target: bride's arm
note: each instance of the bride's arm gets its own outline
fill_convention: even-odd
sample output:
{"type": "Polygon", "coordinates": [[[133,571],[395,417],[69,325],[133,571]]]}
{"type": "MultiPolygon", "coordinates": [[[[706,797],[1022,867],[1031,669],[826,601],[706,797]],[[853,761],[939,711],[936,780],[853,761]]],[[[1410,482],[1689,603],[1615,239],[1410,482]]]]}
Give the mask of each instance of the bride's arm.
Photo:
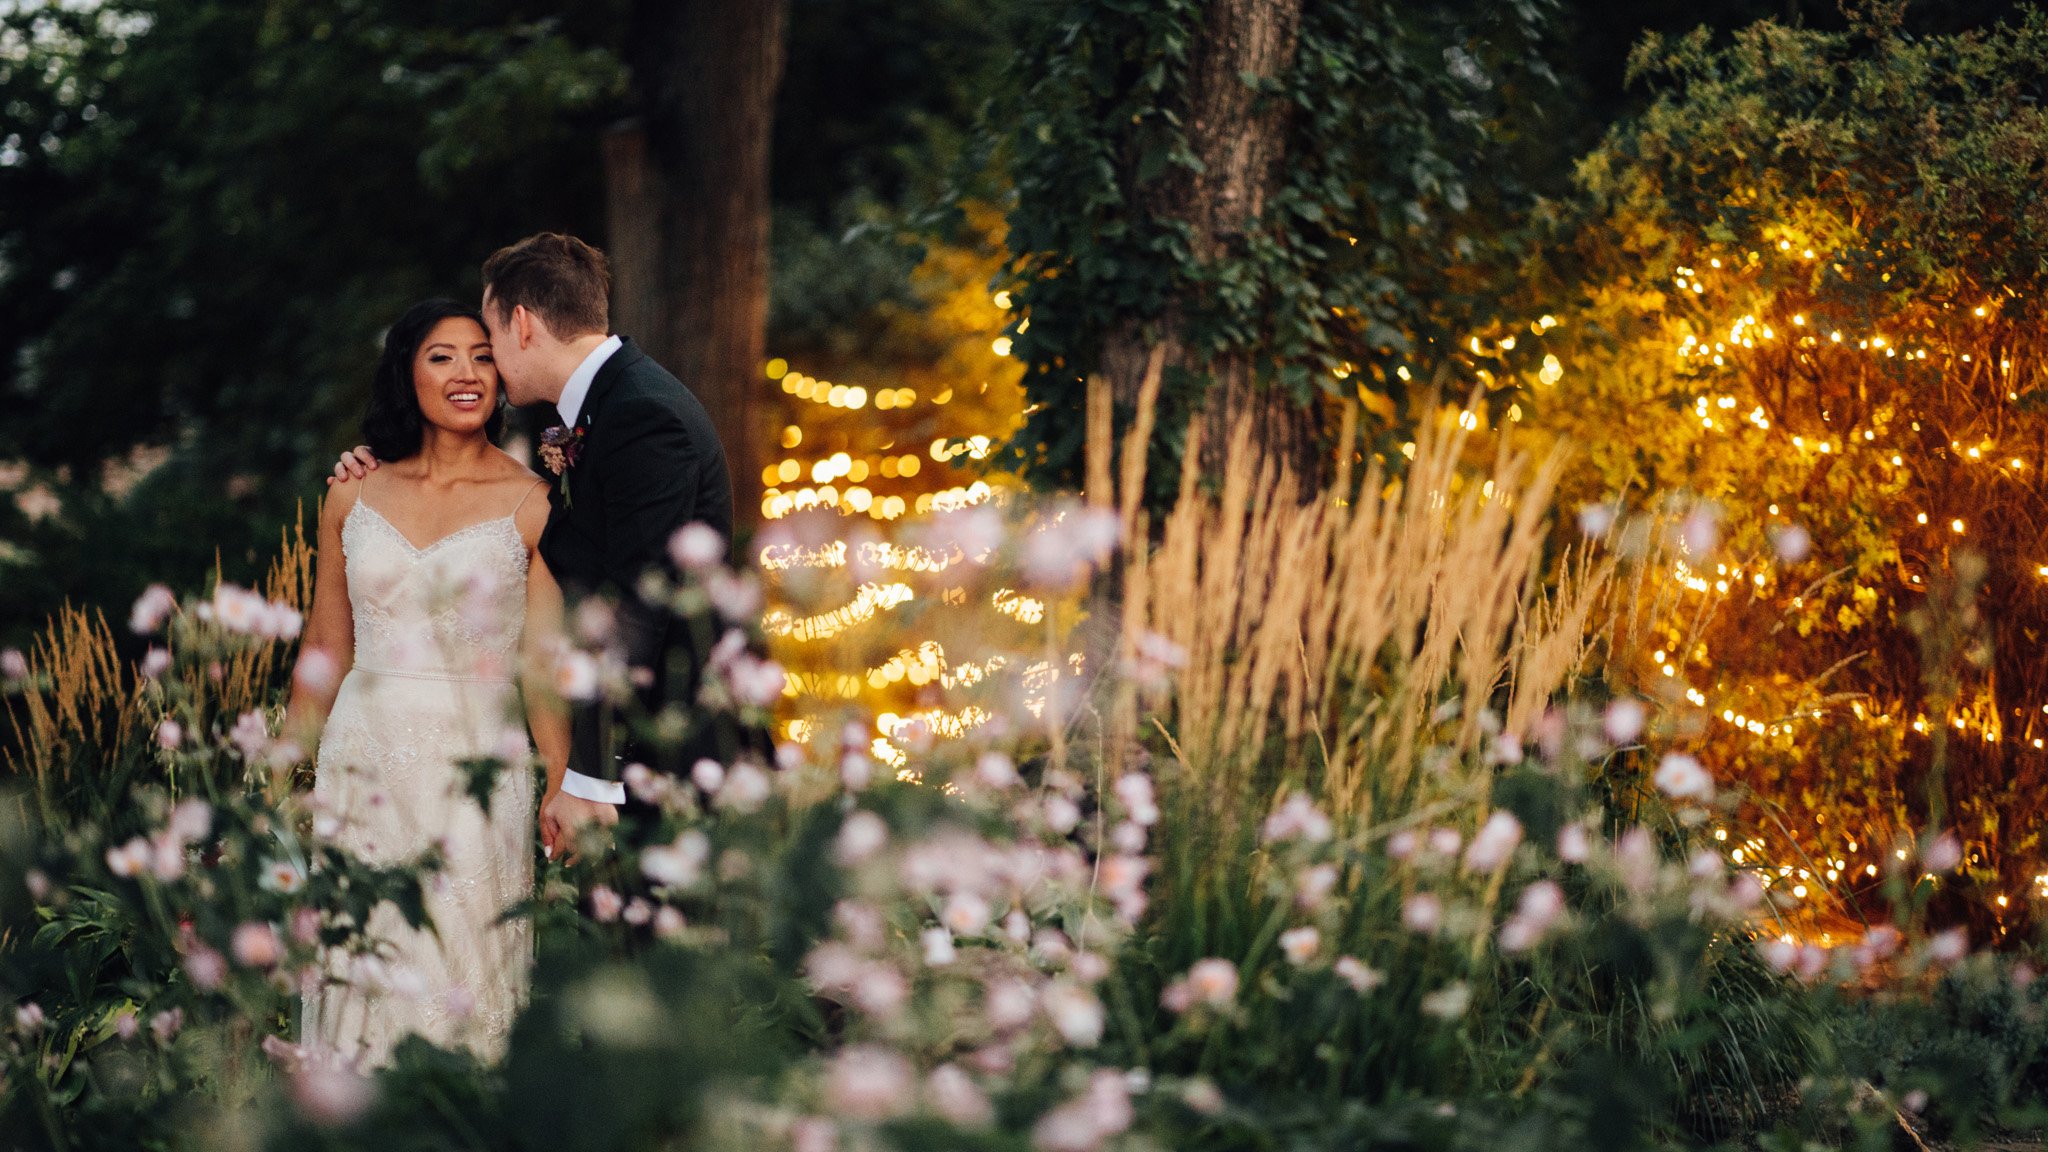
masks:
{"type": "MultiPolygon", "coordinates": [[[[536,547],[530,546],[525,627],[522,640],[521,683],[529,729],[546,771],[545,799],[560,790],[567,767],[571,744],[570,714],[566,704],[554,687],[553,671],[562,641],[563,594],[536,547]]],[[[536,541],[548,507],[544,501],[533,505],[538,510],[531,514],[522,508],[521,527],[529,541],[536,541]]]]}
{"type": "Polygon", "coordinates": [[[353,658],[353,627],[341,534],[343,523],[358,497],[359,483],[336,484],[322,505],[316,554],[313,604],[304,626],[282,733],[310,753],[316,746],[319,735],[353,658]]]}

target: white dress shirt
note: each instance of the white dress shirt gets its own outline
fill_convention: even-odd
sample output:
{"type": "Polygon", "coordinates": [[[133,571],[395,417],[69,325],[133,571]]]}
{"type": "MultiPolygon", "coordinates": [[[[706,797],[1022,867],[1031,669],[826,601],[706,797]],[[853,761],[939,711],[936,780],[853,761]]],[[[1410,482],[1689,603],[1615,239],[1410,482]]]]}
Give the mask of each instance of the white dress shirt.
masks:
{"type": "MultiPolygon", "coordinates": [[[[590,388],[598,371],[622,345],[621,337],[614,334],[589,353],[567,381],[556,406],[565,426],[573,429],[576,425],[590,388]]],[[[590,777],[571,769],[565,773],[561,791],[586,800],[617,805],[625,803],[626,795],[623,783],[590,777]]]]}

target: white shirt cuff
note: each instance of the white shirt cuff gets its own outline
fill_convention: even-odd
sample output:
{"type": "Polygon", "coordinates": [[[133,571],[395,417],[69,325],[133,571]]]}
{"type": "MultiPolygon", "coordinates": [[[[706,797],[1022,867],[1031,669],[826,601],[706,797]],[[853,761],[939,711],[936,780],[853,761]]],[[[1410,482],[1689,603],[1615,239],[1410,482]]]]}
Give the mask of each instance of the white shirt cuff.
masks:
{"type": "Polygon", "coordinates": [[[569,769],[565,774],[561,788],[566,794],[590,801],[618,805],[624,804],[626,797],[624,785],[620,782],[602,780],[586,776],[569,769]]]}

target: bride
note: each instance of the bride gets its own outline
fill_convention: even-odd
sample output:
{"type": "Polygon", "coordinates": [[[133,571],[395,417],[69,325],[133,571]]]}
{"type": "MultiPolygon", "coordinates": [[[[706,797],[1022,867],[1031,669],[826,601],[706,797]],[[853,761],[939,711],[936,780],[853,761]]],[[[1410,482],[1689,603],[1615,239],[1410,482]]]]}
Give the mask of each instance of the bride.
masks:
{"type": "Polygon", "coordinates": [[[414,1032],[441,1046],[465,1045],[488,1060],[500,1055],[525,989],[531,946],[528,922],[500,915],[531,894],[536,807],[519,699],[551,793],[561,785],[571,747],[568,715],[533,670],[560,623],[562,594],[535,550],[549,510],[544,481],[493,443],[503,421],[500,384],[486,330],[475,311],[444,299],[413,306],[388,332],[364,423],[365,438],[384,466],[367,477],[334,486],[321,512],[313,606],[305,628],[285,729],[304,745],[318,732],[313,807],[338,821],[337,841],[371,863],[394,863],[439,846],[445,869],[426,886],[431,929],[413,930],[394,906],[380,906],[366,927],[382,947],[379,959],[351,964],[336,956],[325,984],[305,998],[304,1047],[369,1064],[383,1063],[398,1039],[414,1032]],[[514,764],[500,775],[487,809],[469,796],[459,761],[496,755],[514,764]]]}

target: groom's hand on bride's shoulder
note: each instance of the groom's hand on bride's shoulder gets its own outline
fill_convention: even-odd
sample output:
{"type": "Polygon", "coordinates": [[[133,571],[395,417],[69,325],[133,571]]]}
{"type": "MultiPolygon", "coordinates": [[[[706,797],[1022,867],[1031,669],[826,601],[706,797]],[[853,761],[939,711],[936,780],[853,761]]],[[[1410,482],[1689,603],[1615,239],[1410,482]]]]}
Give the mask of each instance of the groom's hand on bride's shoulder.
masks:
{"type": "Polygon", "coordinates": [[[332,474],[327,481],[327,485],[361,479],[377,468],[379,463],[368,447],[360,445],[341,454],[332,474]]]}

